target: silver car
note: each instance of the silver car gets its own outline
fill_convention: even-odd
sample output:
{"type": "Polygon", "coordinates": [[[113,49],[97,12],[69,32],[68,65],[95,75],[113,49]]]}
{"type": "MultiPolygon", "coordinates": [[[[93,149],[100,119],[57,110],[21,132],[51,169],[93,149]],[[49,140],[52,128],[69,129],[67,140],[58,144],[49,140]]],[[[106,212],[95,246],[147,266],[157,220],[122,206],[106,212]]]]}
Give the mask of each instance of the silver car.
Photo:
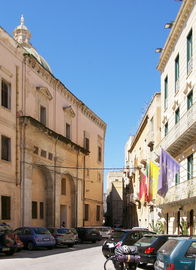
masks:
{"type": "Polygon", "coordinates": [[[56,246],[65,246],[65,245],[69,247],[73,247],[75,243],[75,238],[74,233],[70,230],[72,229],[64,228],[56,228],[52,227],[54,228],[48,228],[48,229],[55,239],[56,241],[56,246]]]}

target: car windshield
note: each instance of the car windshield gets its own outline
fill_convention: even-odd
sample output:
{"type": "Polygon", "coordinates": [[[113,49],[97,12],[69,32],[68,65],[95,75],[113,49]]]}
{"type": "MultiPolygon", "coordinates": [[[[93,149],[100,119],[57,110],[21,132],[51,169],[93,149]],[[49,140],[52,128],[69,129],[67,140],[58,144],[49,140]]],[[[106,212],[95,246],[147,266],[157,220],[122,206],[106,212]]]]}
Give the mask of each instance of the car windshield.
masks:
{"type": "Polygon", "coordinates": [[[137,241],[134,245],[137,246],[145,247],[151,245],[156,239],[157,241],[157,237],[155,236],[149,236],[149,237],[147,236],[145,237],[144,237],[137,241]]]}
{"type": "Polygon", "coordinates": [[[60,234],[67,233],[65,234],[70,233],[70,230],[65,228],[59,228],[61,229],[57,229],[57,233],[62,233],[60,234]]]}
{"type": "Polygon", "coordinates": [[[38,227],[40,228],[33,228],[34,232],[37,234],[50,234],[49,230],[48,230],[44,228],[38,227]]]}
{"type": "Polygon", "coordinates": [[[125,234],[125,232],[123,231],[113,231],[111,235],[111,239],[115,241],[119,241],[125,234]]]}
{"type": "Polygon", "coordinates": [[[13,231],[10,226],[5,224],[6,225],[3,224],[1,225],[0,226],[0,233],[4,233],[4,232],[8,233],[12,233],[13,231]]]}
{"type": "Polygon", "coordinates": [[[160,253],[168,255],[171,254],[171,253],[176,246],[179,241],[180,240],[173,239],[171,239],[167,241],[159,250],[160,253]]]}

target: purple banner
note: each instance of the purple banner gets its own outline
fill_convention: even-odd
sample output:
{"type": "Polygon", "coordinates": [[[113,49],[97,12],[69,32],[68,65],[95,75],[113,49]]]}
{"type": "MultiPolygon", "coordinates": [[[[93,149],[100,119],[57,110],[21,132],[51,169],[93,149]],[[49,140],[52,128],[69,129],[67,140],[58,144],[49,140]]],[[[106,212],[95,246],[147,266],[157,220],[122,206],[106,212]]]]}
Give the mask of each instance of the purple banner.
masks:
{"type": "Polygon", "coordinates": [[[158,194],[162,195],[160,196],[165,196],[165,195],[170,187],[173,185],[175,179],[175,175],[179,172],[180,166],[180,164],[168,153],[162,149],[160,159],[160,173],[158,183],[158,194]]]}

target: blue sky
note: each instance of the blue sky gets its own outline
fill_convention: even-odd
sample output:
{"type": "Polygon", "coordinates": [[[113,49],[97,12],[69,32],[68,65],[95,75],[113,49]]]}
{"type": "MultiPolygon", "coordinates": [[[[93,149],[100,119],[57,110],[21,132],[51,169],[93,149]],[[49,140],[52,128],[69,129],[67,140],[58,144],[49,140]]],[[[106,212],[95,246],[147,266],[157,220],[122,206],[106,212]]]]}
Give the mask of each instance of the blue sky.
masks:
{"type": "Polygon", "coordinates": [[[182,3],[175,0],[70,0],[58,0],[54,1],[38,0],[30,1],[19,0],[15,1],[5,1],[1,2],[0,25],[11,35],[16,26],[20,24],[20,15],[24,15],[26,25],[32,34],[31,42],[37,50],[48,62],[52,69],[54,76],[63,82],[67,88],[107,123],[105,150],[105,167],[124,167],[124,146],[130,135],[134,135],[144,112],[154,93],[160,91],[160,75],[156,68],[160,55],[155,53],[155,48],[162,47],[169,33],[169,29],[164,29],[165,23],[173,21],[182,3]]]}

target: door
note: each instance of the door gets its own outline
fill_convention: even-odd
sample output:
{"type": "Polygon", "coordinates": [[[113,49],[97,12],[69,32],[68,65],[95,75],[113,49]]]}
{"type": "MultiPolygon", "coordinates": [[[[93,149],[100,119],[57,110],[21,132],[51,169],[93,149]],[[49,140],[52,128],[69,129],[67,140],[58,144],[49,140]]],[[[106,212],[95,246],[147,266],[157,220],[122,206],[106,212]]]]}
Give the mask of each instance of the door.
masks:
{"type": "Polygon", "coordinates": [[[67,227],[67,205],[60,205],[60,223],[61,225],[64,221],[65,224],[65,227],[67,227]]]}

